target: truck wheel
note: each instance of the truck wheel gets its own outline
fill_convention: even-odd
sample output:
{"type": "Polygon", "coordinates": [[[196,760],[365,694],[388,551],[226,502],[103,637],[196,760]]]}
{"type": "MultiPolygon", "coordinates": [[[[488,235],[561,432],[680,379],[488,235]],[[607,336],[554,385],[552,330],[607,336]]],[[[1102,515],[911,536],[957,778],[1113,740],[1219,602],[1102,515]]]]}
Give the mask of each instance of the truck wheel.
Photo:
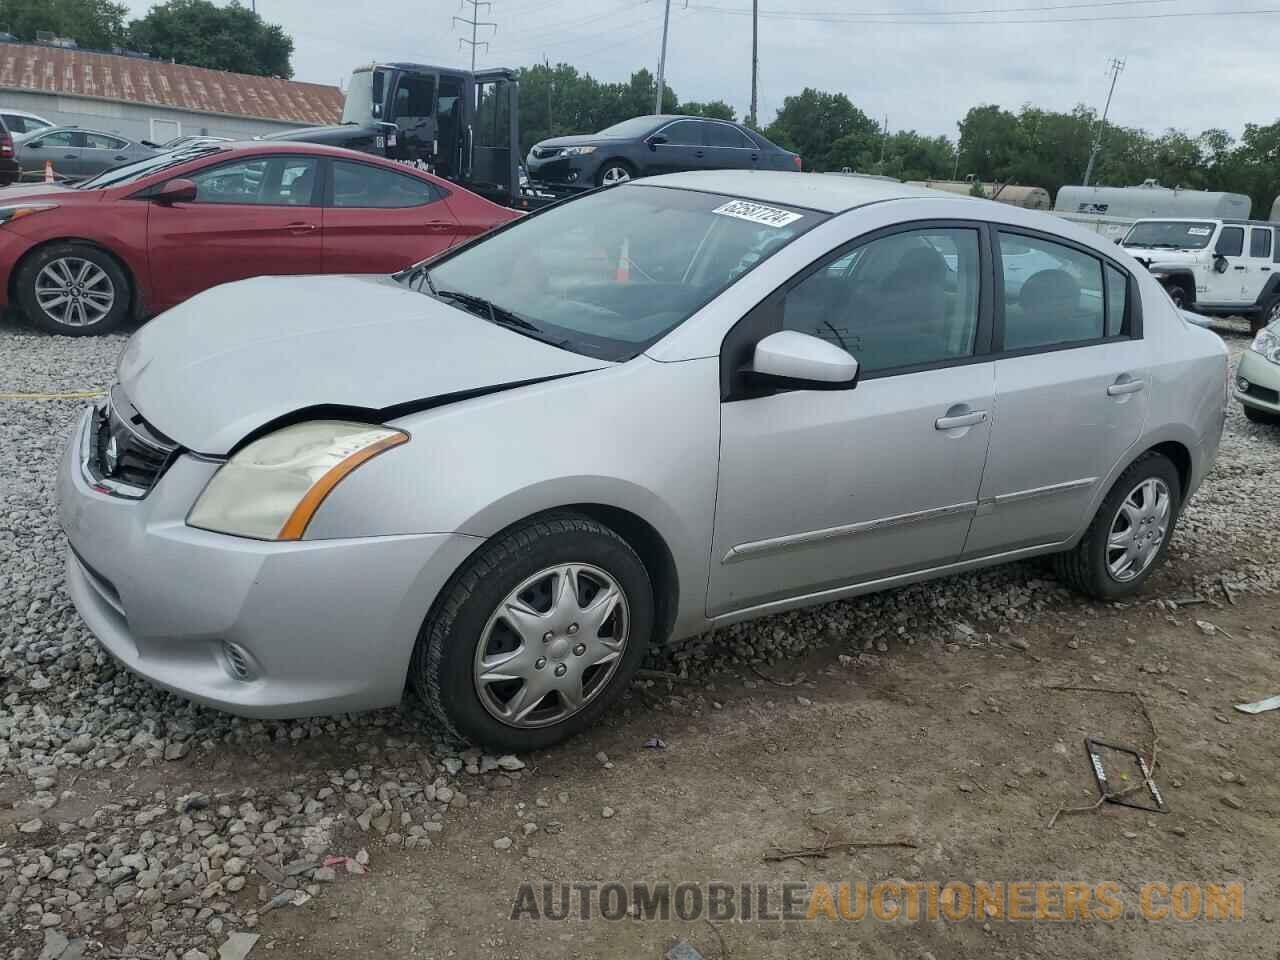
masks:
{"type": "Polygon", "coordinates": [[[1249,319],[1251,332],[1255,334],[1264,327],[1280,320],[1280,293],[1267,299],[1257,314],[1249,319]]]}
{"type": "Polygon", "coordinates": [[[627,162],[618,160],[611,160],[604,164],[597,175],[597,186],[611,186],[626,182],[635,177],[635,171],[627,162]]]}

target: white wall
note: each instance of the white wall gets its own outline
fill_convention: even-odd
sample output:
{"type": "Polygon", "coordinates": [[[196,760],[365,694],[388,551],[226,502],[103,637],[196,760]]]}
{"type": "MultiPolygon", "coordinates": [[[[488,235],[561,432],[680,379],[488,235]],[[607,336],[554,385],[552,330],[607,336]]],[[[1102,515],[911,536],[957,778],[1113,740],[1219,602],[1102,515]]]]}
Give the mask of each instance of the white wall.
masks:
{"type": "Polygon", "coordinates": [[[205,135],[244,139],[301,127],[298,123],[227,117],[162,107],[76,97],[31,91],[0,90],[0,107],[35,113],[59,125],[72,125],[114,133],[131,140],[162,140],[181,135],[205,135]],[[175,130],[174,123],[180,124],[180,134],[175,130]],[[152,125],[153,118],[161,123],[152,125]]]}

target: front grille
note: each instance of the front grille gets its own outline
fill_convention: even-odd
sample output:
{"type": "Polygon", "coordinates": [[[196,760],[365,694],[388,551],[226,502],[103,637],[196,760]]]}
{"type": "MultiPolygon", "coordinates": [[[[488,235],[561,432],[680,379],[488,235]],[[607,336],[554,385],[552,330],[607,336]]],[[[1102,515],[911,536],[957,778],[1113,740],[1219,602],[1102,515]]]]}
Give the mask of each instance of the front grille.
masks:
{"type": "Polygon", "coordinates": [[[1248,395],[1266,403],[1275,404],[1280,403],[1280,393],[1273,389],[1267,388],[1251,383],[1247,391],[1243,391],[1248,395]]]}
{"type": "Polygon", "coordinates": [[[150,425],[132,405],[118,385],[112,388],[106,404],[98,410],[94,427],[91,456],[87,465],[93,477],[113,491],[128,496],[142,496],[152,488],[173,458],[178,446],[150,425]]]}

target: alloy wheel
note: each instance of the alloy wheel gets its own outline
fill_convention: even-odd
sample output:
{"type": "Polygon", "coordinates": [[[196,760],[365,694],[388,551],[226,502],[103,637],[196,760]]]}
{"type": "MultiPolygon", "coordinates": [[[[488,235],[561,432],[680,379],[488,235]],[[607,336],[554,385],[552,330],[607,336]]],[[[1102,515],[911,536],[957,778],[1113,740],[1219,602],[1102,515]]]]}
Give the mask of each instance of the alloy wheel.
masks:
{"type": "Polygon", "coordinates": [[[602,184],[606,186],[610,186],[629,181],[632,177],[626,168],[619,166],[611,166],[605,170],[602,176],[602,184]]]}
{"type": "Polygon", "coordinates": [[[52,260],[40,270],[35,279],[35,296],[40,309],[57,324],[72,327],[91,326],[103,320],[110,312],[115,303],[116,291],[113,283],[105,271],[90,260],[74,257],[67,257],[52,260]]]}
{"type": "Polygon", "coordinates": [[[1113,519],[1106,545],[1106,563],[1110,576],[1118,582],[1128,582],[1143,573],[1155,559],[1167,535],[1172,502],[1169,488],[1164,481],[1156,477],[1148,477],[1136,485],[1121,503],[1113,519]]]}
{"type": "Polygon", "coordinates": [[[522,728],[546,727],[558,723],[581,711],[605,690],[621,663],[631,624],[627,597],[617,581],[605,571],[589,564],[567,563],[545,568],[524,580],[506,596],[487,621],[476,648],[473,673],[476,692],[487,713],[506,725],[522,728]]]}

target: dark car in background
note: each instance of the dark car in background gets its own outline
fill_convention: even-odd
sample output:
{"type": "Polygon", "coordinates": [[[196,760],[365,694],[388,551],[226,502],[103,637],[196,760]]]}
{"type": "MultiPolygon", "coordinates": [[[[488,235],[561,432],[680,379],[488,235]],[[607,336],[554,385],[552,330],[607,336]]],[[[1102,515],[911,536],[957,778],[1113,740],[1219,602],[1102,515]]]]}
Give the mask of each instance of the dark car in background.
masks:
{"type": "Polygon", "coordinates": [[[15,150],[14,139],[1,118],[0,121],[0,186],[12,184],[20,177],[20,166],[15,157],[15,150]]]}
{"type": "Polygon", "coordinates": [[[544,140],[534,145],[526,159],[530,181],[556,188],[589,189],[656,174],[698,170],[734,169],[801,170],[801,157],[777,146],[758,132],[732,122],[707,118],[673,115],[649,115],[623,121],[594,134],[568,136],[544,140]]]}

